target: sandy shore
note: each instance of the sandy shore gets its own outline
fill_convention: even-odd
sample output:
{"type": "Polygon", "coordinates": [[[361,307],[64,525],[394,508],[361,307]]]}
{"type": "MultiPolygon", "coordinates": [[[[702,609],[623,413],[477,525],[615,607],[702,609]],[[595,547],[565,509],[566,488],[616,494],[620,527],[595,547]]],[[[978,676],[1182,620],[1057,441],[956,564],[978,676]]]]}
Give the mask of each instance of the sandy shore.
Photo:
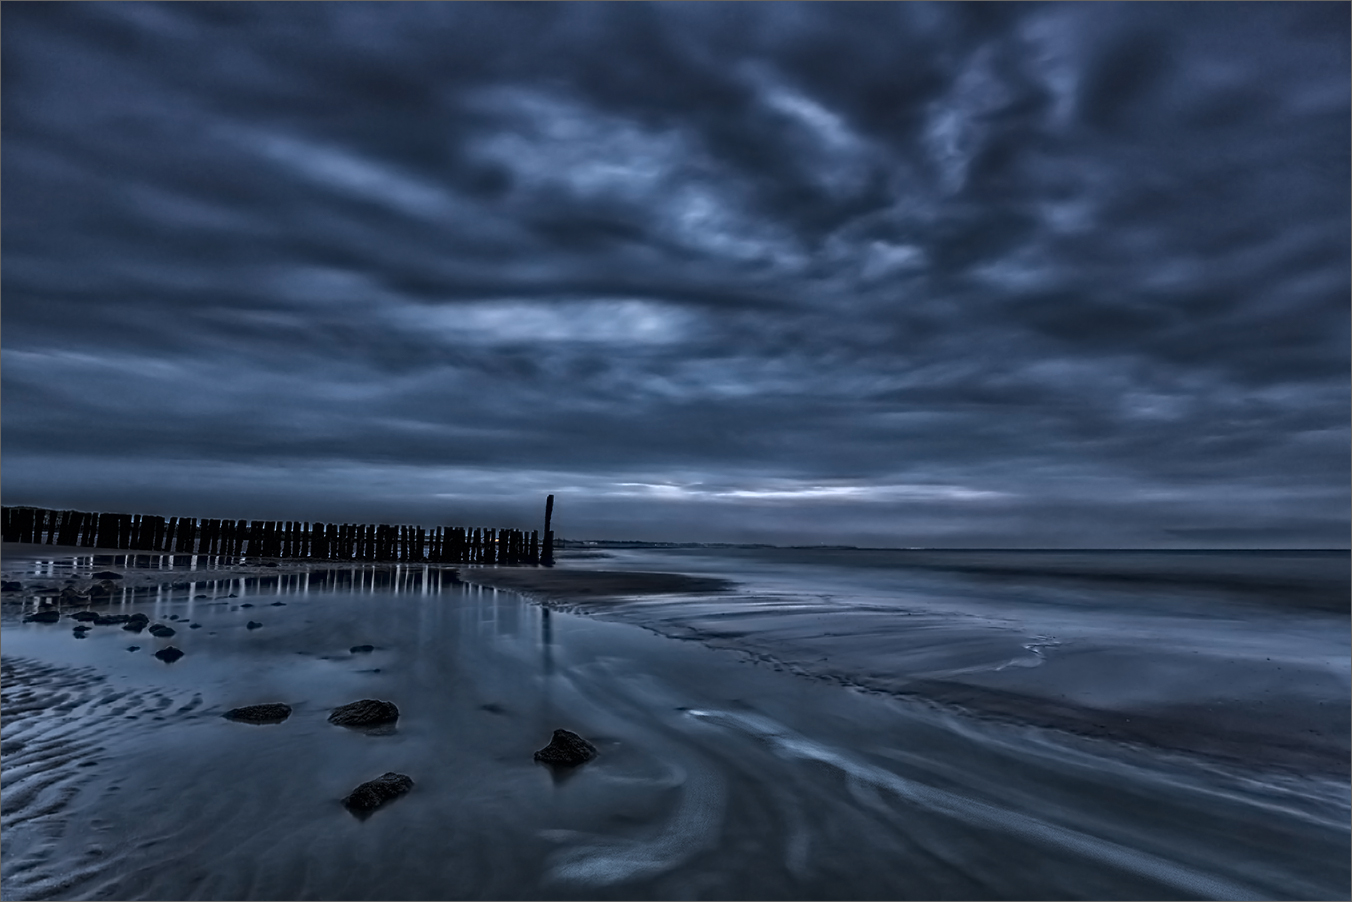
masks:
{"type": "Polygon", "coordinates": [[[1281,745],[1246,722],[1242,705],[1228,734],[1205,716],[1166,723],[1054,699],[1057,686],[1103,681],[1104,656],[1060,650],[1039,667],[998,667],[1000,660],[1033,661],[1020,632],[969,618],[765,592],[764,576],[613,559],[563,559],[556,569],[208,561],[101,550],[3,546],[0,569],[23,589],[4,592],[2,896],[6,898],[410,898],[1229,897],[1346,895],[1346,787],[1309,759],[1310,742],[1296,741],[1284,762],[1262,758],[1281,745]],[[97,624],[82,640],[70,621],[25,624],[21,615],[43,606],[145,614],[176,631],[166,639],[97,624]],[[589,737],[602,754],[573,777],[552,776],[531,757],[560,726],[589,737]],[[329,710],[363,697],[394,701],[402,714],[392,735],[359,735],[326,722],[329,710]],[[358,784],[390,771],[410,775],[414,790],[365,822],[349,816],[340,800],[358,784]],[[285,702],[294,712],[282,725],[235,724],[220,716],[234,706],[285,702]],[[114,592],[91,603],[79,598],[106,569],[114,592]],[[186,654],[171,665],[151,656],[170,643],[186,654]]]}

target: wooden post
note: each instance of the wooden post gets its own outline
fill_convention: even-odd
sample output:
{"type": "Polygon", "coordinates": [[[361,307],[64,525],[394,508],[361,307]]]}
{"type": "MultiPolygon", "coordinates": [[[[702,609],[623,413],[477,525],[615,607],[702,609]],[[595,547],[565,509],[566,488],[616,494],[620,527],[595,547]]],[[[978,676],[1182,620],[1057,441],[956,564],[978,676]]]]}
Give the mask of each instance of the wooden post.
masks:
{"type": "Polygon", "coordinates": [[[546,566],[552,566],[554,562],[553,549],[554,537],[551,525],[554,502],[554,494],[547,496],[545,520],[544,545],[542,552],[542,563],[546,566]]]}

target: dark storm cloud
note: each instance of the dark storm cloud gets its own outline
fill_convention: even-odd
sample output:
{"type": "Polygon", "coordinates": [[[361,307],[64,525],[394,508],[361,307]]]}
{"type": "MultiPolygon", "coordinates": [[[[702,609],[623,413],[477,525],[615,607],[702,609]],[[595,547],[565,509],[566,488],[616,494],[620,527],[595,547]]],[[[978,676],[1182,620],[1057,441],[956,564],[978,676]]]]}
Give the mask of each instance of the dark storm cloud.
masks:
{"type": "Polygon", "coordinates": [[[1341,4],[3,4],[3,334],[5,501],[225,515],[460,520],[534,517],[540,494],[558,491],[566,535],[902,544],[1346,544],[1348,531],[1349,9],[1341,4]]]}

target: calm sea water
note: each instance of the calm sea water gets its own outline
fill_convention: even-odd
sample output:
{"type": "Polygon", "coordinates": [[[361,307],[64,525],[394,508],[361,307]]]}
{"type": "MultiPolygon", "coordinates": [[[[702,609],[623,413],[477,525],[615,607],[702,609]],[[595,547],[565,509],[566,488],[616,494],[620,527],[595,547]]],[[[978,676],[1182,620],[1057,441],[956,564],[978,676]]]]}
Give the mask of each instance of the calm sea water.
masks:
{"type": "MultiPolygon", "coordinates": [[[[1349,892],[1349,795],[1346,761],[1349,670],[1346,555],[1259,557],[1050,556],[708,549],[597,549],[560,567],[692,572],[735,580],[731,593],[600,602],[554,611],[513,594],[450,584],[417,567],[212,584],[210,571],[174,573],[192,585],[118,599],[179,631],[167,641],[101,626],[77,641],[68,626],[3,621],[3,892],[4,898],[1345,898],[1349,892]],[[396,733],[371,737],[327,724],[330,708],[365,696],[395,701],[402,713],[396,733]],[[391,769],[412,776],[415,790],[362,822],[338,802],[357,784],[391,769]],[[555,727],[575,729],[599,746],[601,757],[565,777],[531,761],[555,727]],[[227,708],[270,700],[295,707],[286,723],[255,728],[221,719],[227,708]],[[188,652],[172,666],[149,657],[163,643],[188,652]]],[[[7,578],[24,567],[59,582],[65,567],[5,561],[7,578]]]]}

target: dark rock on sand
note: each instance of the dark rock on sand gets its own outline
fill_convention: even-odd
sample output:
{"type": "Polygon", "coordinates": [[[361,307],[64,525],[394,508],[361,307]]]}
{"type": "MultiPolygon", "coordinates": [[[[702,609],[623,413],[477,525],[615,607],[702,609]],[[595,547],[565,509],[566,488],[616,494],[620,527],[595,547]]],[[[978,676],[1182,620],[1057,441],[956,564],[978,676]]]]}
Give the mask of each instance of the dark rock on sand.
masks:
{"type": "Polygon", "coordinates": [[[96,579],[122,579],[123,575],[114,571],[106,570],[91,573],[91,578],[96,579]]]}
{"type": "Polygon", "coordinates": [[[385,803],[410,791],[414,784],[409,776],[388,771],[379,778],[360,784],[343,802],[348,809],[359,816],[367,815],[385,803]]]}
{"type": "Polygon", "coordinates": [[[72,613],[71,618],[77,621],[95,621],[99,619],[100,615],[96,612],[85,610],[72,613]]]}
{"type": "Polygon", "coordinates": [[[82,626],[77,626],[72,631],[74,638],[81,639],[87,638],[87,633],[90,627],[82,626]]]}
{"type": "Polygon", "coordinates": [[[190,629],[200,629],[202,624],[197,623],[190,623],[189,626],[190,629]]]}
{"type": "MultiPolygon", "coordinates": [[[[91,622],[95,625],[107,625],[124,624],[132,620],[128,615],[120,614],[105,615],[97,613],[91,622]]],[[[144,622],[138,621],[137,622],[144,626],[144,622]]]]}
{"type": "Polygon", "coordinates": [[[555,765],[573,767],[591,760],[597,756],[598,751],[592,744],[577,734],[564,729],[556,729],[549,745],[535,752],[534,761],[555,765]]]}
{"type": "Polygon", "coordinates": [[[0,591],[8,592],[11,591],[21,591],[23,587],[22,583],[18,581],[0,581],[0,591]]]}
{"type": "Polygon", "coordinates": [[[149,619],[147,615],[137,612],[129,616],[123,629],[132,632],[138,633],[148,625],[149,619]]]}
{"type": "Polygon", "coordinates": [[[90,598],[99,598],[111,596],[116,586],[110,581],[104,580],[90,586],[88,590],[88,594],[90,598]]]}
{"type": "Polygon", "coordinates": [[[275,601],[269,606],[286,606],[287,603],[279,601],[275,601]]]}
{"type": "Polygon", "coordinates": [[[53,610],[42,610],[29,615],[24,618],[24,622],[54,623],[60,619],[60,615],[59,611],[53,610]]]}
{"type": "Polygon", "coordinates": [[[328,719],[330,723],[347,727],[370,727],[393,723],[399,718],[399,711],[397,706],[390,702],[373,699],[363,699],[334,709],[328,719]]]}
{"type": "MultiPolygon", "coordinates": [[[[254,605],[251,603],[241,603],[238,608],[252,608],[254,605]]],[[[236,597],[238,596],[232,595],[226,597],[236,597]]]]}
{"type": "Polygon", "coordinates": [[[155,624],[149,628],[149,633],[158,638],[166,638],[174,635],[176,631],[172,628],[162,624],[155,624]]]}
{"type": "Polygon", "coordinates": [[[140,646],[127,646],[127,651],[132,652],[138,651],[140,648],[140,646]]]}
{"type": "Polygon", "coordinates": [[[358,645],[350,647],[350,652],[355,654],[358,653],[369,653],[374,651],[374,646],[367,644],[363,645],[358,645]]]}
{"type": "Polygon", "coordinates": [[[266,703],[235,708],[225,712],[222,716],[230,720],[254,724],[270,724],[284,722],[290,715],[292,710],[290,706],[280,703],[266,703]]]}
{"type": "Polygon", "coordinates": [[[250,620],[246,625],[246,629],[252,630],[263,627],[262,623],[250,620]]]}
{"type": "Polygon", "coordinates": [[[182,651],[173,646],[169,646],[156,652],[154,656],[159,659],[168,663],[172,663],[185,655],[182,651]]]}
{"type": "Polygon", "coordinates": [[[61,602],[67,604],[80,603],[88,600],[88,596],[75,590],[74,588],[68,586],[62,589],[60,596],[61,602]]]}

